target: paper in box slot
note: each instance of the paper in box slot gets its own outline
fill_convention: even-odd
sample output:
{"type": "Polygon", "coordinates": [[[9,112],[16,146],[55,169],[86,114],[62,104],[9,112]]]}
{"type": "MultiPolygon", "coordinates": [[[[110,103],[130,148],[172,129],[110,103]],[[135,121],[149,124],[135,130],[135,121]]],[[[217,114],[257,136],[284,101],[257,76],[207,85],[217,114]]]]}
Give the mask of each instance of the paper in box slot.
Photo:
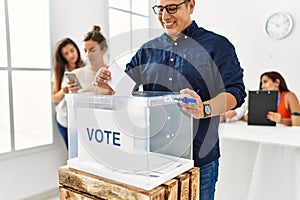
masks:
{"type": "Polygon", "coordinates": [[[130,78],[125,71],[120,68],[120,67],[115,60],[114,63],[113,61],[109,66],[109,68],[108,68],[111,73],[111,80],[108,81],[109,86],[115,91],[115,96],[130,96],[136,84],[135,81],[130,78]]]}

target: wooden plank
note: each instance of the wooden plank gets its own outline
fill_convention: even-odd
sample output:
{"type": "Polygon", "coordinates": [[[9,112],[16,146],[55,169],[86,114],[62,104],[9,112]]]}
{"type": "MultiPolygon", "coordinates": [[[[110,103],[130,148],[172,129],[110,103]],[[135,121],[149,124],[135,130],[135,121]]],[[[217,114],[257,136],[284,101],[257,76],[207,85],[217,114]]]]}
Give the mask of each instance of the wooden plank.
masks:
{"type": "Polygon", "coordinates": [[[145,190],[117,182],[84,172],[64,166],[59,168],[59,183],[64,186],[72,188],[81,192],[86,193],[99,198],[114,200],[165,200],[165,186],[159,186],[155,188],[150,191],[145,190]]]}
{"type": "Polygon", "coordinates": [[[190,180],[190,174],[188,173],[183,173],[179,175],[175,178],[178,180],[178,200],[190,200],[189,196],[190,192],[189,190],[190,180]]]}
{"type": "Polygon", "coordinates": [[[168,181],[163,184],[163,185],[165,188],[165,199],[168,200],[177,200],[178,198],[178,180],[176,179],[172,179],[168,181]]]}
{"type": "Polygon", "coordinates": [[[60,200],[102,200],[104,199],[94,197],[90,195],[82,193],[79,192],[70,188],[65,188],[67,187],[60,186],[59,190],[60,192],[60,200]]]}
{"type": "Polygon", "coordinates": [[[191,200],[199,200],[200,184],[200,168],[196,167],[193,168],[188,171],[187,171],[190,175],[190,196],[191,200]]]}

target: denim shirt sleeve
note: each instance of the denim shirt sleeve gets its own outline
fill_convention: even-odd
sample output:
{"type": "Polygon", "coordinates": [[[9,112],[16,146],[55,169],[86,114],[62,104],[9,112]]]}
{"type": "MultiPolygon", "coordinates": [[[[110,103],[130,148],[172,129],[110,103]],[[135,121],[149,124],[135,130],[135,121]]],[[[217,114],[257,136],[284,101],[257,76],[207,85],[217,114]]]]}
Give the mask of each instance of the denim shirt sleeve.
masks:
{"type": "Polygon", "coordinates": [[[243,81],[243,70],[240,65],[240,63],[237,57],[234,46],[225,38],[222,39],[224,40],[216,40],[217,44],[215,46],[215,50],[212,56],[215,63],[218,67],[218,69],[222,77],[223,82],[224,84],[225,92],[227,92],[231,94],[236,97],[237,102],[237,106],[235,107],[240,107],[244,102],[244,98],[246,97],[245,88],[243,81]]]}

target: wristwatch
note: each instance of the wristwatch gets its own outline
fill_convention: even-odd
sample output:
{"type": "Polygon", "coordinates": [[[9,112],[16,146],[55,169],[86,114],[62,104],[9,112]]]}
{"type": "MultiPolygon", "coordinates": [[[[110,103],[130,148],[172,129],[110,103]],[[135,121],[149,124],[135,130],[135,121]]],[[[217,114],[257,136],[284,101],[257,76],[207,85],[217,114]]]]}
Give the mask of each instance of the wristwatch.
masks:
{"type": "Polygon", "coordinates": [[[210,105],[205,103],[203,103],[203,105],[204,117],[202,118],[207,118],[211,116],[212,110],[210,105]]]}

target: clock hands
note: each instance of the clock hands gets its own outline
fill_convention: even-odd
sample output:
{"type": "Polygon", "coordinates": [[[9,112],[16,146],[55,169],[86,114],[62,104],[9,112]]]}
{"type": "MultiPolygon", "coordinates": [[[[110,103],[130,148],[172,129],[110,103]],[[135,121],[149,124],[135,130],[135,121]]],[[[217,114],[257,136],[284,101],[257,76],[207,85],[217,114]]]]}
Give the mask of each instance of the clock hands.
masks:
{"type": "Polygon", "coordinates": [[[265,28],[266,32],[271,38],[276,39],[281,39],[285,37],[290,33],[292,29],[293,23],[291,16],[287,13],[279,12],[280,13],[275,13],[269,17],[267,21],[266,20],[265,28]]]}

